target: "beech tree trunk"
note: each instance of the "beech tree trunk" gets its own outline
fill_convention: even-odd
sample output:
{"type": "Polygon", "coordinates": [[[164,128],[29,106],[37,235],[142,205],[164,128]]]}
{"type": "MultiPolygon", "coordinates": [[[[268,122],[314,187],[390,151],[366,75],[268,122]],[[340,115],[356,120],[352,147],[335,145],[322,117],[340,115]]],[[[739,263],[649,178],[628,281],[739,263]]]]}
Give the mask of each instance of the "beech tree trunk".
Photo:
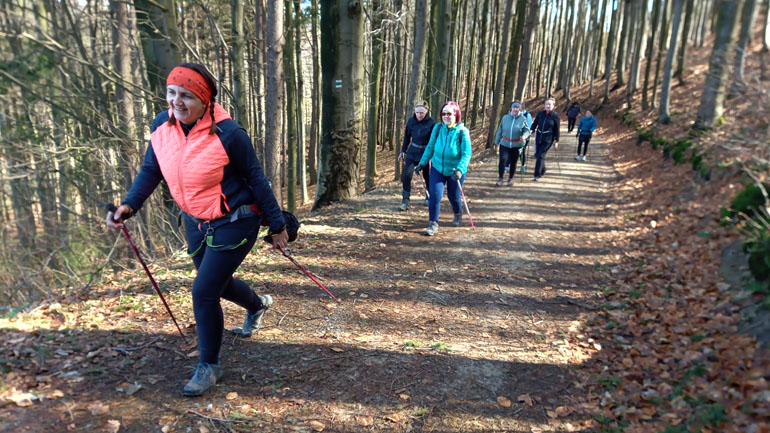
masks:
{"type": "Polygon", "coordinates": [[[283,129],[282,118],[282,113],[284,105],[284,93],[283,89],[284,77],[282,58],[285,41],[284,34],[283,0],[267,0],[267,25],[266,30],[267,56],[265,124],[265,153],[264,162],[265,174],[273,189],[274,194],[279,204],[283,205],[283,196],[281,186],[281,158],[282,144],[281,137],[283,129]]]}

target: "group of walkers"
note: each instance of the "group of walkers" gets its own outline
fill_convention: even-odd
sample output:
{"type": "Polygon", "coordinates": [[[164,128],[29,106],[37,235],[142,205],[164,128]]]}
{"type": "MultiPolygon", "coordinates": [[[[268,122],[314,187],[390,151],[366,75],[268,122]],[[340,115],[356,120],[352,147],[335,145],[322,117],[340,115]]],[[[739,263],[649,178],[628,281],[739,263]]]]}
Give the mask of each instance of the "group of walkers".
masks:
{"type": "MultiPolygon", "coordinates": [[[[427,101],[415,103],[414,114],[407,123],[399,159],[403,161],[402,179],[402,201],[399,209],[403,211],[409,209],[412,189],[413,173],[422,173],[426,195],[425,202],[429,207],[429,220],[424,235],[433,236],[439,231],[440,202],[446,185],[447,195],[454,214],[452,226],[459,226],[462,220],[461,193],[472,152],[469,130],[461,122],[461,112],[458,104],[451,100],[441,107],[441,124],[430,118],[427,101]]],[[[533,118],[520,101],[513,102],[509,112],[501,119],[494,138],[495,151],[499,150],[498,179],[494,186],[512,185],[518,159],[522,161],[521,173],[526,173],[526,154],[531,136],[535,135],[535,164],[533,181],[538,181],[546,172],[545,157],[551,147],[558,148],[560,135],[560,119],[555,110],[555,100],[549,97],[544,104],[544,109],[533,118]],[[509,176],[504,180],[506,171],[509,176]]],[[[585,161],[589,142],[597,124],[590,111],[586,111],[579,124],[577,133],[578,143],[576,159],[585,161]]],[[[581,109],[576,101],[566,111],[568,119],[568,133],[572,132],[581,109]]]]}
{"type": "MultiPolygon", "coordinates": [[[[107,213],[106,226],[113,230],[125,228],[123,222],[137,213],[161,181],[165,181],[172,196],[182,212],[189,253],[197,272],[192,289],[193,309],[196,325],[199,360],[192,377],[182,389],[182,395],[200,396],[217,383],[223,373],[219,355],[223,338],[224,322],[221,299],[226,299],[245,308],[244,326],[232,331],[246,338],[260,327],[264,313],[274,304],[271,295],[258,296],[247,283],[232,276],[255,244],[261,225],[269,226],[267,241],[283,253],[288,244],[287,223],[262,168],[247,132],[216,102],[217,88],[215,79],[202,64],[184,63],[172,69],[167,78],[166,98],[169,108],[156,116],[152,124],[150,140],[141,167],[121,205],[107,213]]],[[[461,109],[455,101],[446,102],[440,109],[441,122],[437,123],[430,116],[427,101],[415,104],[413,117],[408,121],[399,159],[404,162],[401,210],[409,208],[413,175],[418,174],[425,182],[429,222],[424,234],[430,236],[437,234],[441,200],[445,187],[454,215],[452,226],[460,226],[462,219],[461,194],[472,152],[470,133],[463,123],[461,109]]],[[[545,153],[559,141],[559,116],[553,111],[554,101],[550,99],[533,120],[518,102],[514,102],[498,128],[495,142],[500,148],[499,185],[503,185],[503,172],[508,163],[513,174],[522,148],[526,150],[531,131],[535,131],[535,181],[545,173],[545,153]]],[[[586,150],[596,124],[588,112],[578,125],[578,134],[586,150]]]]}

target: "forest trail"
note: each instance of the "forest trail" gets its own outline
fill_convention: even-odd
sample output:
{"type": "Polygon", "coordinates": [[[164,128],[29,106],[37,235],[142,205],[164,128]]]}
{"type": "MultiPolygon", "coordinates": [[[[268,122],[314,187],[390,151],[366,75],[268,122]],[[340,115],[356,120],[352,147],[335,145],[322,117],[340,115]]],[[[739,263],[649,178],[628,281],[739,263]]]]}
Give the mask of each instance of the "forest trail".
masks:
{"type": "MultiPolygon", "coordinates": [[[[362,432],[366,431],[505,432],[555,431],[566,423],[559,409],[570,404],[575,371],[596,351],[580,334],[584,315],[597,307],[596,296],[608,275],[598,270],[614,259],[606,237],[614,229],[610,222],[611,187],[618,177],[605,156],[608,146],[595,135],[587,162],[574,160],[576,137],[563,129],[561,147],[548,153],[546,177],[533,183],[533,150],[524,177],[517,168],[514,187],[495,187],[498,157],[489,150],[475,152],[464,188],[476,228],[472,229],[465,214],[461,228],[452,228],[450,203],[443,199],[439,234],[431,238],[420,235],[427,224],[427,208],[416,198],[410,211],[399,212],[400,184],[395,182],[306,218],[293,252],[297,259],[319,275],[342,302],[334,303],[288,261],[262,246],[245,260],[239,275],[277,300],[257,335],[246,340],[226,335],[222,354],[225,376],[212,393],[191,400],[178,393],[189,377],[197,357],[194,342],[185,347],[139,269],[124,281],[115,281],[75,303],[44,308],[38,332],[3,326],[4,352],[18,367],[13,375],[29,374],[23,382],[49,396],[24,407],[6,405],[0,409],[0,432],[107,431],[119,424],[121,432],[292,431],[362,432]]],[[[185,257],[176,262],[152,267],[187,335],[195,336],[188,288],[194,275],[185,257]]],[[[227,328],[239,327],[243,311],[223,300],[227,328]]]]}

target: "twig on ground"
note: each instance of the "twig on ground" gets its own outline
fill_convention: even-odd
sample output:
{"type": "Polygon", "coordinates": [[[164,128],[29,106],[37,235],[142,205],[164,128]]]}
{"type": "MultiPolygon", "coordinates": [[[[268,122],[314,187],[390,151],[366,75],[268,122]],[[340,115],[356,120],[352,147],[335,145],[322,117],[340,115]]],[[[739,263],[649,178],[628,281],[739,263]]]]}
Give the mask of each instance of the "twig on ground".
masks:
{"type": "Polygon", "coordinates": [[[435,297],[445,305],[445,306],[449,304],[442,298],[442,297],[435,293],[431,291],[426,292],[428,293],[435,297]]]}
{"type": "Polygon", "coordinates": [[[153,343],[157,342],[160,338],[161,337],[156,337],[154,338],[148,342],[139,346],[129,348],[111,347],[110,346],[110,350],[113,350],[124,354],[128,356],[129,352],[136,351],[153,344],[153,343]]]}

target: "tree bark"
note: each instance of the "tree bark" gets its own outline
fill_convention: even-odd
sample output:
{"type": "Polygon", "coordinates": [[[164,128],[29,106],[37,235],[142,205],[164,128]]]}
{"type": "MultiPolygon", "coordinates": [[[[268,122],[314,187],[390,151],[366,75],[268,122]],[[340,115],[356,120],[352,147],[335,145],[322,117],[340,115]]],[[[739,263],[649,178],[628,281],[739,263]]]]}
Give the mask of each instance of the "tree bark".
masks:
{"type": "MultiPolygon", "coordinates": [[[[516,75],[518,68],[524,30],[527,16],[525,12],[527,5],[527,0],[518,0],[516,8],[516,26],[512,40],[511,39],[506,69],[503,95],[497,104],[499,113],[503,112],[506,104],[510,105],[514,98],[516,83],[516,75]]],[[[492,124],[496,123],[493,120],[492,124]]]]}
{"type": "MultiPolygon", "coordinates": [[[[489,148],[493,146],[494,135],[497,124],[498,111],[502,104],[500,102],[503,96],[504,77],[506,69],[506,62],[502,60],[499,64],[497,71],[497,77],[495,81],[495,88],[493,96],[492,110],[486,143],[486,147],[489,148]]],[[[499,58],[506,59],[508,56],[509,34],[509,30],[512,19],[513,0],[506,0],[506,4],[503,21],[502,39],[499,58]]]]}
{"type": "Polygon", "coordinates": [[[376,160],[379,113],[380,95],[380,82],[382,59],[382,39],[384,36],[384,30],[382,27],[381,5],[379,0],[371,0],[370,7],[372,24],[370,29],[372,36],[371,44],[372,48],[369,80],[369,108],[367,142],[367,152],[365,182],[365,190],[368,191],[374,188],[377,174],[376,167],[376,160]]]}
{"type": "Polygon", "coordinates": [[[616,85],[612,88],[617,89],[626,83],[625,72],[626,50],[627,42],[630,32],[630,16],[632,9],[631,0],[621,0],[625,3],[624,7],[623,18],[619,49],[615,68],[617,72],[616,75],[616,85]]]}
{"type": "Polygon", "coordinates": [[[285,114],[286,118],[286,133],[287,155],[286,167],[287,179],[287,210],[292,213],[296,212],[297,158],[297,112],[296,73],[294,58],[294,48],[295,42],[293,24],[293,7],[292,0],[284,0],[284,32],[286,39],[283,54],[283,59],[285,75],[285,84],[286,106],[285,114]]]}
{"type": "Polygon", "coordinates": [[[337,0],[321,0],[321,51],[322,73],[324,77],[323,94],[322,144],[319,168],[319,181],[316,192],[316,198],[313,208],[317,209],[327,204],[358,195],[359,185],[359,168],[358,157],[361,146],[362,122],[363,114],[364,64],[363,57],[364,35],[364,25],[363,6],[359,1],[337,0]]]}
{"type": "Polygon", "coordinates": [[[720,0],[717,6],[716,32],[712,51],[709,63],[709,68],[701,97],[701,101],[696,118],[695,127],[701,129],[711,128],[723,120],[722,118],[729,68],[729,63],[734,47],[739,28],[738,23],[740,19],[742,10],[741,3],[736,4],[728,0],[720,0]]]}
{"type": "Polygon", "coordinates": [[[606,104],[609,102],[610,86],[613,60],[616,44],[617,46],[616,38],[622,5],[622,0],[615,0],[615,8],[613,12],[610,25],[611,27],[608,36],[606,51],[605,69],[604,73],[605,85],[604,96],[602,104],[606,104]]]}
{"type": "Polygon", "coordinates": [[[446,84],[448,61],[448,53],[450,45],[451,28],[447,28],[451,21],[451,0],[437,0],[437,10],[435,16],[435,20],[431,26],[435,34],[436,48],[433,53],[432,65],[433,65],[430,94],[431,94],[431,106],[439,109],[449,97],[446,93],[446,84]]]}
{"type": "Polygon", "coordinates": [[[533,49],[533,39],[538,30],[539,16],[539,0],[530,0],[528,10],[526,23],[527,35],[524,39],[519,63],[517,84],[514,99],[518,101],[522,99],[529,75],[527,72],[529,68],[533,49]]]}
{"type": "Polygon", "coordinates": [[[285,41],[284,34],[283,0],[267,0],[267,18],[266,39],[268,52],[267,57],[265,125],[265,174],[272,187],[279,205],[283,205],[283,196],[281,186],[281,154],[282,147],[281,136],[283,128],[282,121],[282,112],[284,105],[284,94],[283,90],[284,76],[282,58],[285,41]]]}
{"type": "Polygon", "coordinates": [[[408,97],[404,110],[408,113],[417,99],[425,99],[422,97],[418,98],[418,94],[422,90],[420,85],[423,73],[426,48],[427,0],[416,0],[415,4],[414,19],[414,47],[408,97]]]}
{"type": "Polygon", "coordinates": [[[300,200],[302,204],[308,203],[309,199],[308,193],[307,172],[307,143],[305,137],[305,127],[303,115],[304,99],[304,85],[302,59],[301,53],[302,51],[302,14],[300,6],[300,0],[293,0],[293,5],[295,13],[297,17],[294,21],[293,29],[294,33],[294,53],[296,73],[296,87],[297,91],[296,98],[297,140],[297,169],[298,181],[300,188],[300,200]]]}
{"type": "MultiPolygon", "coordinates": [[[[650,74],[652,67],[656,32],[659,27],[659,22],[661,1],[654,0],[651,30],[647,43],[646,52],[646,60],[643,86],[642,91],[642,110],[649,110],[648,91],[650,78],[650,74]]],[[[684,44],[687,41],[683,40],[684,44]]]]}
{"type": "Polygon", "coordinates": [[[664,69],[664,77],[662,82],[660,108],[659,109],[659,122],[665,124],[670,123],[670,105],[669,107],[673,60],[676,53],[676,49],[679,38],[679,31],[681,19],[684,0],[674,0],[673,24],[668,51],[666,57],[664,69]]]}
{"type": "Polygon", "coordinates": [[[765,2],[765,18],[762,47],[760,57],[760,76],[762,81],[770,79],[770,69],[767,64],[768,63],[767,58],[770,51],[770,0],[765,2]]]}
{"type": "MultiPolygon", "coordinates": [[[[473,101],[468,109],[470,112],[470,127],[474,128],[476,124],[477,116],[481,104],[480,87],[481,89],[479,77],[482,77],[484,59],[487,54],[488,48],[488,42],[486,37],[481,37],[481,45],[478,52],[476,66],[475,70],[477,79],[474,88],[473,101]]],[[[487,35],[489,16],[489,0],[484,0],[484,5],[480,11],[481,17],[481,30],[480,35],[487,35]]]]}
{"type": "Polygon", "coordinates": [[[308,166],[308,173],[311,185],[317,184],[318,169],[317,171],[318,162],[320,119],[321,90],[320,67],[320,60],[318,40],[318,23],[319,17],[318,0],[311,0],[311,32],[312,64],[312,74],[313,78],[311,95],[312,93],[310,128],[310,142],[308,166]]]}
{"type": "Polygon", "coordinates": [[[677,60],[677,68],[674,76],[680,85],[685,84],[684,75],[684,71],[686,66],[687,50],[689,43],[689,36],[692,25],[693,12],[694,8],[694,0],[686,0],[686,4],[684,22],[684,26],[682,32],[682,38],[677,60]]]}
{"type": "Polygon", "coordinates": [[[232,40],[231,59],[233,72],[232,76],[233,86],[233,104],[235,108],[233,115],[233,119],[241,125],[247,131],[251,130],[248,120],[246,81],[244,46],[245,46],[243,26],[244,16],[244,8],[242,0],[231,0],[232,36],[232,40]]]}
{"type": "Polygon", "coordinates": [[[735,51],[733,79],[732,87],[730,92],[732,96],[737,96],[745,91],[746,84],[744,80],[744,73],[745,61],[754,25],[757,15],[757,0],[744,0],[743,10],[740,27],[740,32],[738,42],[735,51]]]}

